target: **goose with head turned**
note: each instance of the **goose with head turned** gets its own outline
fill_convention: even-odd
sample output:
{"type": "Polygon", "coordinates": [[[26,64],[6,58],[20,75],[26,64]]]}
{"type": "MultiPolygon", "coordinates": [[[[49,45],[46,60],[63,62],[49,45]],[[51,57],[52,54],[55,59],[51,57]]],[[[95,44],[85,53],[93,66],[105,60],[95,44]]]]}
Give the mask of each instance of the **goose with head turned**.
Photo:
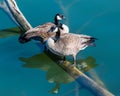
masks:
{"type": "Polygon", "coordinates": [[[60,29],[61,33],[68,33],[69,31],[69,27],[68,29],[67,25],[60,23],[60,21],[66,18],[61,14],[56,14],[54,18],[54,22],[49,22],[42,25],[40,25],[27,31],[19,37],[19,42],[21,43],[25,43],[31,40],[31,39],[38,40],[43,42],[45,41],[43,41],[46,36],[48,32],[52,32],[54,29],[55,33],[58,29],[58,28],[59,27],[59,31],[60,29]],[[56,26],[57,26],[58,26],[57,28],[56,26]]]}

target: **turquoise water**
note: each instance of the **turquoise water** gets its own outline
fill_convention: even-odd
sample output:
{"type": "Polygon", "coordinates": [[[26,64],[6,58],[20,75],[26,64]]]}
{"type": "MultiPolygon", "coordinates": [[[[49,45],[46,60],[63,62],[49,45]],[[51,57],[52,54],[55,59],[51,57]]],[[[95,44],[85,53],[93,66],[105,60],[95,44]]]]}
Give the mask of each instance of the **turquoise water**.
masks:
{"type": "MultiPolygon", "coordinates": [[[[53,20],[53,16],[57,13],[64,13],[67,19],[65,23],[69,25],[71,32],[76,33],[81,33],[91,35],[99,39],[96,43],[97,47],[90,47],[83,51],[78,55],[78,58],[85,58],[89,56],[91,56],[95,58],[98,65],[97,67],[93,69],[104,83],[106,87],[109,91],[113,93],[117,96],[120,96],[120,74],[119,76],[120,65],[119,61],[120,53],[119,48],[120,50],[120,43],[119,45],[120,37],[119,39],[120,33],[120,5],[119,7],[120,1],[116,0],[60,0],[25,0],[16,0],[20,9],[31,24],[34,28],[36,26],[44,23],[53,20]],[[64,10],[61,9],[62,6],[64,10]]],[[[56,84],[52,83],[49,83],[46,79],[46,72],[35,67],[36,68],[31,68],[23,67],[24,63],[26,62],[22,62],[20,58],[28,58],[40,53],[40,49],[39,48],[35,43],[31,42],[28,43],[23,45],[18,42],[18,36],[10,36],[12,37],[2,38],[0,40],[0,46],[1,44],[0,51],[0,86],[0,96],[54,96],[49,91],[56,84]]],[[[83,88],[79,89],[79,92],[73,91],[76,87],[76,82],[71,82],[73,83],[63,84],[61,85],[59,93],[54,95],[57,96],[92,96],[92,94],[85,89],[83,88]]],[[[8,28],[11,28],[16,26],[3,11],[0,10],[0,30],[8,28]]]]}

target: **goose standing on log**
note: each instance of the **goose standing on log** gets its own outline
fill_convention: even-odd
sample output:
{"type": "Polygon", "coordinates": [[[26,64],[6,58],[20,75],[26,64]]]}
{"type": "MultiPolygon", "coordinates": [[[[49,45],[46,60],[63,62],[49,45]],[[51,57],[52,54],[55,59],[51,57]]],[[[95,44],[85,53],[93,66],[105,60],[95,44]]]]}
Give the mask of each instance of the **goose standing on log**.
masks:
{"type": "Polygon", "coordinates": [[[32,39],[41,41],[43,44],[46,37],[50,37],[46,35],[49,35],[46,33],[51,32],[53,32],[53,29],[55,33],[58,29],[58,28],[59,27],[59,31],[62,33],[68,33],[69,31],[69,29],[67,25],[60,23],[61,19],[62,20],[66,18],[61,14],[56,14],[54,18],[54,22],[49,22],[42,25],[40,25],[27,31],[19,37],[19,42],[21,43],[25,43],[31,40],[32,39]],[[57,28],[56,26],[57,26],[58,26],[57,28]]]}
{"type": "Polygon", "coordinates": [[[48,33],[50,34],[48,35],[52,37],[48,38],[47,42],[46,43],[47,48],[53,53],[60,56],[72,56],[74,61],[73,65],[71,66],[76,66],[76,55],[77,55],[79,51],[84,50],[86,47],[91,46],[95,46],[94,42],[96,41],[94,40],[98,40],[96,38],[86,35],[81,34],[67,33],[62,33],[56,42],[55,42],[53,38],[56,36],[57,36],[57,32],[54,33],[53,31],[52,33],[48,33]]]}

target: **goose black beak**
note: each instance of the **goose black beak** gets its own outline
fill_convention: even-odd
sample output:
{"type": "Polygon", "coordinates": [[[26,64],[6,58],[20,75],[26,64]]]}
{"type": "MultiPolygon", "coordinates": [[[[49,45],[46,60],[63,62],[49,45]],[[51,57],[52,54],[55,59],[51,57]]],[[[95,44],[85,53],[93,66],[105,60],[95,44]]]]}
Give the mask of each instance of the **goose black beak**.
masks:
{"type": "Polygon", "coordinates": [[[64,20],[66,20],[66,17],[64,16],[61,18],[64,20]]]}
{"type": "Polygon", "coordinates": [[[63,15],[61,14],[60,14],[60,16],[63,20],[67,18],[63,15]]]}

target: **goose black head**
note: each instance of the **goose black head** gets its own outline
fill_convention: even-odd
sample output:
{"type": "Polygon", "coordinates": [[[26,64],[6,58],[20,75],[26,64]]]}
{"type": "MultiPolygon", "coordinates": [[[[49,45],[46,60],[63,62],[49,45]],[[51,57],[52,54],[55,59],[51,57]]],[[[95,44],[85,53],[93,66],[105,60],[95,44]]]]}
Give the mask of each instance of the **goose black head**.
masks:
{"type": "Polygon", "coordinates": [[[55,24],[58,25],[60,23],[58,22],[64,19],[65,19],[64,15],[58,13],[57,15],[56,13],[54,20],[55,20],[55,24]]]}
{"type": "Polygon", "coordinates": [[[19,40],[18,38],[19,42],[23,44],[28,42],[29,41],[31,40],[29,39],[27,39],[25,38],[26,34],[22,34],[19,38],[19,40]]]}

